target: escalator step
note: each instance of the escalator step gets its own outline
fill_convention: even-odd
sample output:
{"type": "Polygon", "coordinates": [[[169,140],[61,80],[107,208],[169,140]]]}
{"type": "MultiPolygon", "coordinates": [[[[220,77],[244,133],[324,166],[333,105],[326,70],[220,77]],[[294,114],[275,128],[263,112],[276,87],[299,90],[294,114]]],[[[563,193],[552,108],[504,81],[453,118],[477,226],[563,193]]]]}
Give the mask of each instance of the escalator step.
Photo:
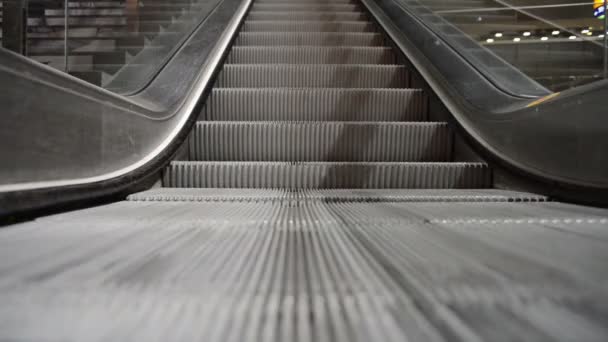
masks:
{"type": "Polygon", "coordinates": [[[283,21],[276,20],[272,21],[246,21],[242,27],[242,32],[374,32],[377,30],[375,26],[372,22],[356,21],[283,21]]]}
{"type": "Polygon", "coordinates": [[[288,4],[292,4],[307,5],[305,4],[314,5],[318,5],[341,4],[356,4],[360,3],[356,0],[256,0],[255,3],[260,4],[270,4],[279,5],[288,4]]]}
{"type": "Polygon", "coordinates": [[[213,188],[277,188],[300,189],[357,188],[382,189],[387,188],[432,188],[436,189],[469,188],[485,188],[491,186],[491,172],[485,163],[396,163],[316,162],[300,163],[276,162],[172,162],[172,164],[164,171],[163,182],[164,187],[213,188]]]}
{"type": "Polygon", "coordinates": [[[412,89],[340,89],[336,88],[324,89],[281,89],[275,88],[255,89],[251,88],[241,89],[234,88],[230,89],[214,88],[211,93],[201,116],[205,120],[228,121],[236,120],[251,121],[411,121],[423,121],[427,119],[427,97],[422,90],[412,89]]]}
{"type": "Polygon", "coordinates": [[[397,62],[396,57],[391,48],[385,47],[234,47],[226,60],[226,64],[364,64],[393,65],[397,62]]]}
{"type": "Polygon", "coordinates": [[[476,189],[472,190],[460,189],[455,190],[449,189],[384,189],[380,190],[374,189],[305,189],[296,191],[281,189],[246,189],[214,188],[210,189],[198,188],[158,188],[130,195],[127,200],[134,201],[217,202],[264,202],[273,201],[288,202],[292,201],[305,202],[321,201],[326,202],[360,202],[364,203],[385,202],[517,202],[543,202],[549,200],[545,196],[528,193],[493,189],[476,189]]]}
{"type": "Polygon", "coordinates": [[[244,64],[236,65],[232,64],[224,66],[217,79],[215,86],[229,88],[262,88],[279,87],[302,88],[323,88],[327,87],[334,88],[407,88],[409,84],[409,73],[405,67],[393,65],[258,65],[244,64]]]}
{"type": "Polygon", "coordinates": [[[287,11],[283,12],[271,11],[255,11],[249,13],[248,20],[257,21],[282,20],[287,20],[322,21],[326,20],[341,21],[351,21],[368,20],[369,18],[365,13],[361,12],[317,12],[295,11],[287,11]]]}
{"type": "Polygon", "coordinates": [[[190,138],[190,160],[215,161],[361,161],[370,162],[374,161],[389,162],[414,161],[450,161],[452,147],[451,135],[446,123],[400,123],[308,122],[233,122],[198,122],[190,138]]]}
{"type": "Polygon", "coordinates": [[[328,32],[241,32],[235,41],[235,46],[331,46],[359,46],[363,47],[382,46],[386,45],[384,38],[380,33],[354,33],[338,32],[334,33],[328,32]]]}
{"type": "Polygon", "coordinates": [[[359,5],[353,4],[314,4],[295,3],[291,4],[287,3],[276,4],[266,3],[253,3],[251,10],[254,11],[274,11],[278,12],[293,11],[299,11],[312,12],[316,11],[321,12],[358,12],[362,9],[359,5]]]}

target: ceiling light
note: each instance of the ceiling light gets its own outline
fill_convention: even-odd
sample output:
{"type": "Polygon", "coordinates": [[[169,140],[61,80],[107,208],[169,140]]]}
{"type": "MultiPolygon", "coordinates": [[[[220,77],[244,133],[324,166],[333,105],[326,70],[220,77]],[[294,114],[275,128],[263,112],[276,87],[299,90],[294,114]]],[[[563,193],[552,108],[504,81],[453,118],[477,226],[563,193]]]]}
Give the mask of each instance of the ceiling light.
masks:
{"type": "Polygon", "coordinates": [[[560,33],[560,31],[558,30],[554,30],[552,33],[552,35],[559,35],[560,33]]]}
{"type": "Polygon", "coordinates": [[[546,41],[550,38],[546,37],[541,37],[540,40],[542,41],[546,41]]]}
{"type": "Polygon", "coordinates": [[[606,36],[604,34],[600,34],[599,36],[598,34],[598,38],[603,38],[606,36]]]}
{"type": "Polygon", "coordinates": [[[495,37],[499,38],[503,36],[503,34],[499,32],[497,33],[495,33],[495,37]]]}
{"type": "Polygon", "coordinates": [[[494,39],[490,38],[489,38],[485,41],[488,43],[493,43],[494,41],[494,39]]]}
{"type": "Polygon", "coordinates": [[[514,42],[518,42],[521,41],[521,38],[517,37],[513,39],[514,42]]]}
{"type": "Polygon", "coordinates": [[[593,32],[589,31],[590,32],[587,32],[588,37],[589,36],[593,35],[593,32]]]}
{"type": "Polygon", "coordinates": [[[529,32],[525,32],[524,31],[523,36],[527,37],[531,35],[531,33],[529,32]]]}
{"type": "Polygon", "coordinates": [[[568,38],[572,40],[577,39],[577,37],[578,36],[573,35],[568,38]]]}
{"type": "Polygon", "coordinates": [[[588,29],[585,29],[581,31],[582,34],[586,34],[590,32],[588,29]]]}

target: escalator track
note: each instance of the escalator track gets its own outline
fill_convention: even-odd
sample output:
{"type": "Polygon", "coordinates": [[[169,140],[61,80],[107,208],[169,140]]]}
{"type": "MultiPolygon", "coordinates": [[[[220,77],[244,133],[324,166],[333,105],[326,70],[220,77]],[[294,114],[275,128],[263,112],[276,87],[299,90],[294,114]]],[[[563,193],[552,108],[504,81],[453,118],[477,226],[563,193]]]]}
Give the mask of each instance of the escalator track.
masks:
{"type": "Polygon", "coordinates": [[[161,186],[130,196],[122,202],[45,217],[0,230],[0,338],[5,340],[144,341],[482,341],[523,340],[546,341],[605,341],[608,334],[608,247],[608,211],[554,202],[544,196],[493,188],[492,170],[484,161],[461,159],[455,152],[456,135],[448,122],[438,121],[429,108],[428,97],[362,4],[355,0],[255,0],[182,153],[163,172],[161,186]]]}

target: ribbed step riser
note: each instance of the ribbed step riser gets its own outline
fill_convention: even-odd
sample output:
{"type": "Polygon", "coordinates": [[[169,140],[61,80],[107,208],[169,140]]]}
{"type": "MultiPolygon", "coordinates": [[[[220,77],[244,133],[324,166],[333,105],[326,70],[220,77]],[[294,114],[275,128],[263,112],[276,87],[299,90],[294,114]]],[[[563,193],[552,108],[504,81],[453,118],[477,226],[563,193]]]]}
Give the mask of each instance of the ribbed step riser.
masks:
{"type": "Polygon", "coordinates": [[[379,33],[323,33],[319,32],[303,33],[291,32],[293,33],[265,32],[245,32],[239,34],[235,42],[235,46],[358,46],[362,47],[383,46],[387,46],[384,38],[379,33]]]}
{"type": "Polygon", "coordinates": [[[332,65],[301,65],[297,66],[285,65],[225,65],[218,77],[215,86],[227,88],[259,88],[280,87],[303,88],[407,88],[409,84],[409,74],[406,68],[401,66],[376,66],[332,65]]]}
{"type": "Polygon", "coordinates": [[[307,21],[366,21],[370,18],[362,12],[306,12],[302,11],[280,12],[274,12],[271,11],[267,12],[250,12],[246,20],[257,21],[277,20],[282,21],[286,20],[307,21]]]}
{"type": "Polygon", "coordinates": [[[226,61],[227,64],[386,64],[393,65],[397,62],[396,57],[391,48],[384,48],[380,47],[372,48],[363,48],[309,47],[278,47],[274,48],[266,47],[236,47],[232,49],[226,61]]]}
{"type": "Polygon", "coordinates": [[[330,21],[276,21],[246,21],[242,27],[242,32],[376,32],[377,30],[374,24],[370,22],[358,21],[342,21],[338,22],[330,21]]]}
{"type": "Polygon", "coordinates": [[[450,132],[446,124],[432,123],[401,124],[397,123],[376,124],[372,123],[297,123],[281,122],[263,123],[241,122],[199,122],[194,130],[190,140],[190,160],[209,161],[359,161],[364,162],[449,161],[452,146],[450,132]]]}
{"type": "Polygon", "coordinates": [[[357,5],[353,4],[284,4],[254,3],[251,9],[253,11],[273,11],[282,12],[286,11],[325,12],[361,12],[361,7],[357,5]]]}
{"type": "Polygon", "coordinates": [[[428,99],[422,91],[405,89],[393,90],[313,89],[214,89],[208,99],[202,114],[202,118],[207,120],[232,121],[423,121],[427,119],[427,105],[428,99]]]}
{"type": "Polygon", "coordinates": [[[390,164],[368,163],[304,163],[300,164],[280,163],[236,163],[226,162],[222,163],[204,162],[174,162],[164,173],[164,186],[170,187],[211,188],[279,188],[302,189],[351,188],[383,189],[388,188],[431,188],[436,189],[459,188],[482,188],[490,186],[491,177],[488,168],[483,164],[445,163],[434,164],[428,163],[402,163],[390,164]]]}
{"type": "Polygon", "coordinates": [[[351,4],[355,5],[358,4],[358,0],[256,0],[255,3],[258,4],[266,4],[283,5],[287,4],[302,5],[338,5],[351,4]]]}

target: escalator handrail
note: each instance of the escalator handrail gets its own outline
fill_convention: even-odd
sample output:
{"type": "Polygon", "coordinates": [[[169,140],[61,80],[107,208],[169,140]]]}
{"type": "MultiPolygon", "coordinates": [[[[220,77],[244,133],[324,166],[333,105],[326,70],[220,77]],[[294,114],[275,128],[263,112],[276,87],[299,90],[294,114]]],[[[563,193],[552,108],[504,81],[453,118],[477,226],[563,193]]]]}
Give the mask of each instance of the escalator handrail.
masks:
{"type": "Polygon", "coordinates": [[[0,51],[0,82],[9,85],[0,94],[0,105],[4,112],[0,119],[0,158],[8,162],[0,168],[0,217],[21,212],[34,211],[80,201],[87,201],[119,194],[156,174],[180,146],[200,112],[202,104],[252,1],[248,0],[224,0],[190,37],[155,79],[144,91],[129,97],[117,95],[7,51],[0,51]]]}
{"type": "Polygon", "coordinates": [[[471,65],[498,88],[511,96],[528,99],[549,95],[552,92],[540,84],[490,50],[484,47],[456,26],[441,16],[436,14],[418,0],[407,0],[401,4],[401,8],[412,16],[417,18],[420,24],[424,25],[428,29],[434,32],[443,43],[450,46],[465,59],[470,61],[471,65]],[[467,50],[467,46],[470,47],[474,46],[483,57],[482,59],[467,50]],[[410,9],[411,3],[415,3],[417,7],[422,7],[426,13],[422,13],[420,9],[410,9]],[[433,20],[440,22],[440,26],[437,22],[431,24],[427,23],[429,17],[433,17],[433,20]],[[442,25],[448,28],[450,34],[444,29],[440,29],[438,28],[442,25]],[[502,69],[509,71],[500,73],[496,71],[502,69]]]}
{"type": "Polygon", "coordinates": [[[526,178],[545,184],[565,199],[579,200],[583,197],[606,196],[608,189],[608,130],[603,103],[608,95],[608,81],[601,81],[535,99],[523,99],[506,94],[499,89],[449,45],[441,42],[440,37],[402,7],[400,0],[361,0],[429,85],[431,89],[451,113],[453,119],[467,137],[484,157],[526,178]]]}
{"type": "Polygon", "coordinates": [[[134,58],[124,65],[112,75],[112,79],[103,87],[121,95],[132,96],[145,89],[154,78],[171,60],[174,55],[184,44],[196,30],[198,26],[202,25],[207,17],[204,13],[208,15],[221,4],[221,0],[216,3],[205,3],[205,5],[210,7],[210,11],[202,11],[203,15],[197,12],[193,13],[188,13],[179,20],[187,22],[185,31],[171,32],[171,28],[181,28],[185,24],[178,22],[173,24],[167,28],[166,32],[161,32],[149,43],[148,47],[155,46],[162,48],[165,51],[159,55],[158,52],[145,49],[133,57],[134,58]],[[141,77],[140,64],[148,65],[152,67],[147,73],[146,77],[141,77]]]}

